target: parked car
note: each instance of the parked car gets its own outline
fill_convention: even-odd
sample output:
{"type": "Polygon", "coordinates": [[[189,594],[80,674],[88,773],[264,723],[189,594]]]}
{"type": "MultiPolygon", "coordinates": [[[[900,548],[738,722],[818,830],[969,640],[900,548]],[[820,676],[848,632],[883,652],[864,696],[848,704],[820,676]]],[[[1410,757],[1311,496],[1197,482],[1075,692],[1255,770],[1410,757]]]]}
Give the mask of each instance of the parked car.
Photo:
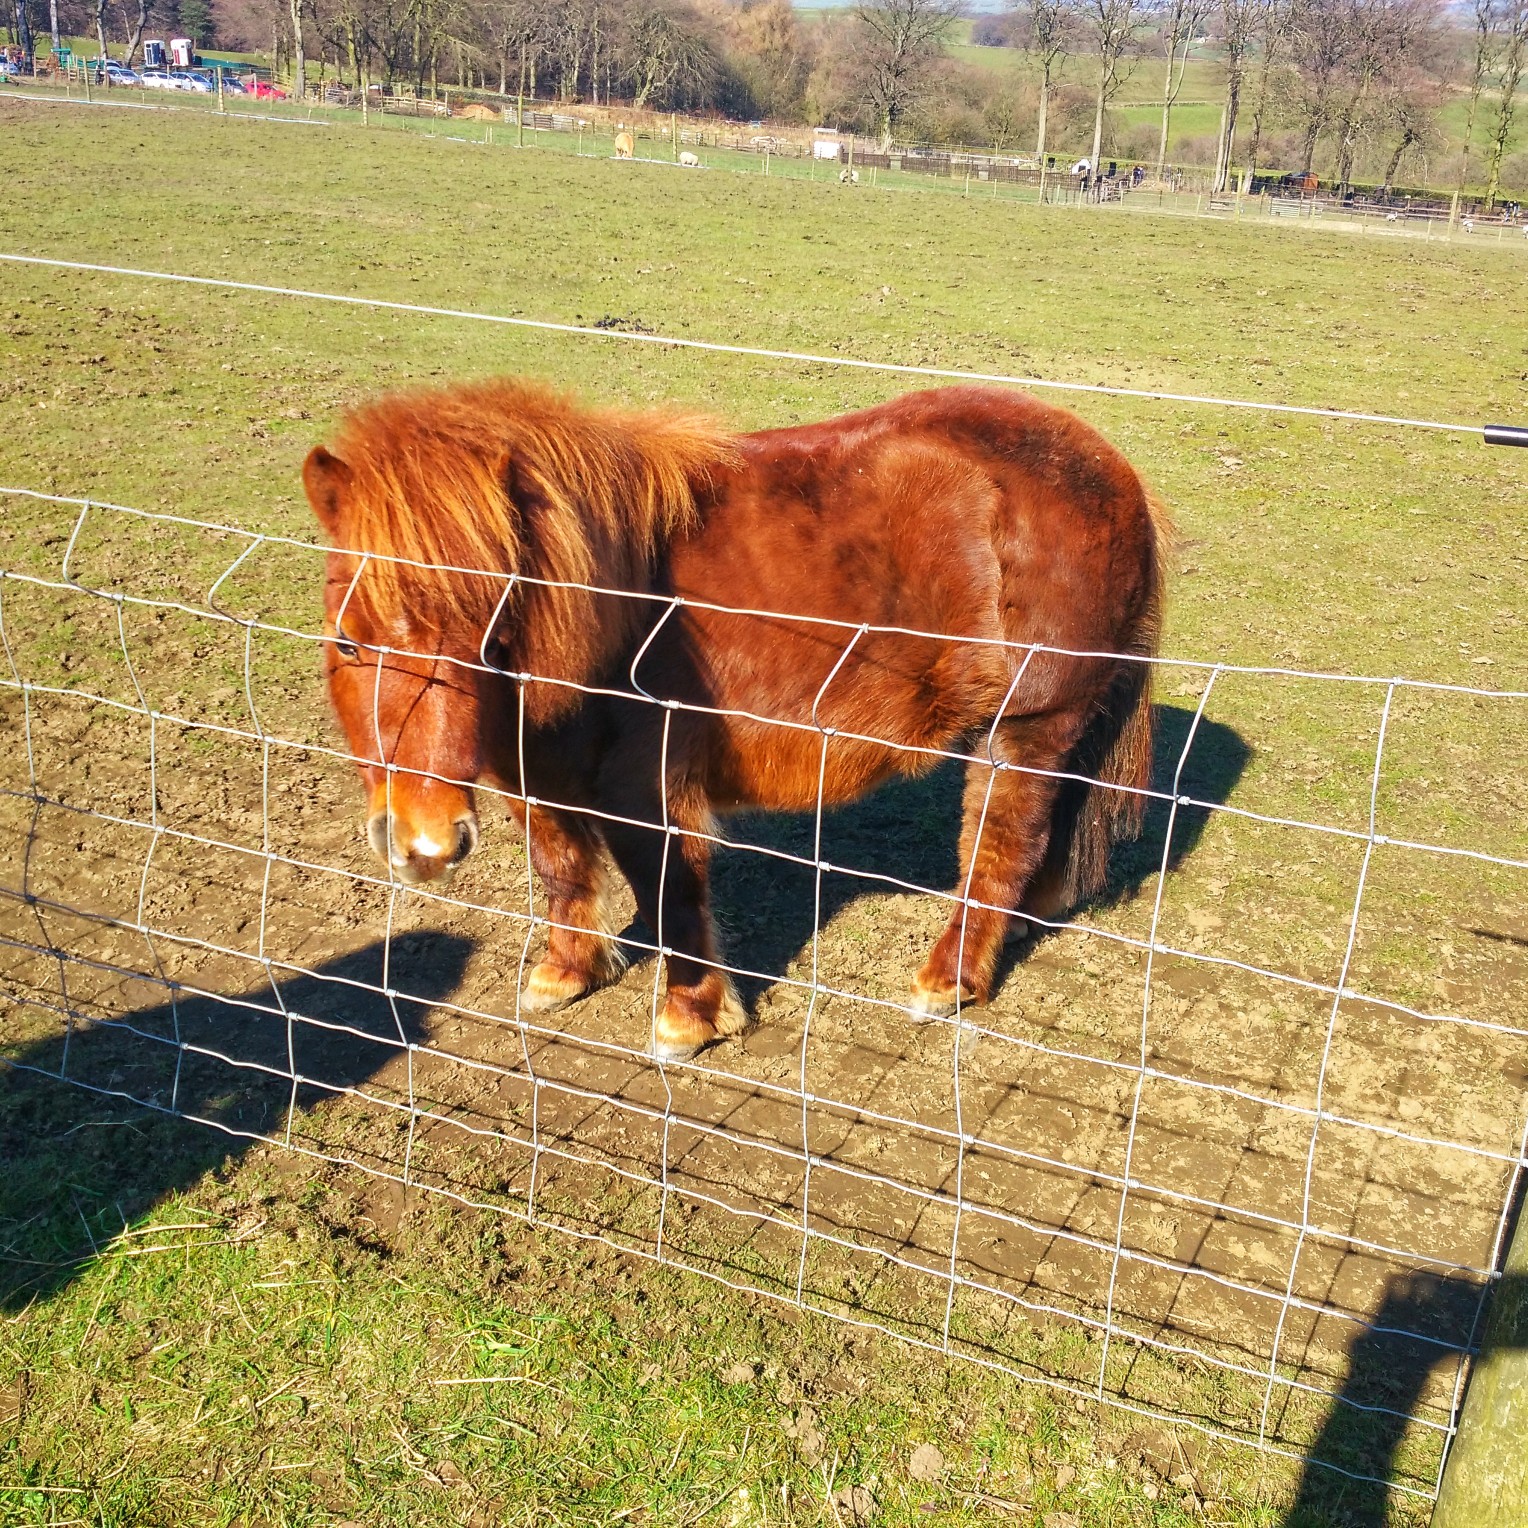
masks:
{"type": "Polygon", "coordinates": [[[289,98],[289,92],[264,80],[255,79],[246,88],[246,92],[259,100],[285,100],[289,98]]]}
{"type": "MultiPolygon", "coordinates": [[[[247,94],[246,86],[235,76],[225,73],[222,79],[222,88],[226,94],[243,95],[247,94]]],[[[216,82],[214,78],[214,89],[216,89],[216,82]]]]}
{"type": "Polygon", "coordinates": [[[109,59],[97,59],[90,61],[89,67],[93,70],[96,83],[104,83],[114,86],[141,86],[143,82],[141,74],[117,60],[109,59]]]}
{"type": "Polygon", "coordinates": [[[213,93],[214,87],[209,77],[190,71],[178,70],[171,72],[170,77],[177,89],[190,93],[213,93]]]}
{"type": "Polygon", "coordinates": [[[0,77],[13,79],[20,77],[21,71],[20,64],[10,59],[0,58],[0,77]]]}
{"type": "Polygon", "coordinates": [[[180,88],[165,70],[144,70],[141,75],[141,83],[144,88],[162,90],[175,90],[180,88]]]}

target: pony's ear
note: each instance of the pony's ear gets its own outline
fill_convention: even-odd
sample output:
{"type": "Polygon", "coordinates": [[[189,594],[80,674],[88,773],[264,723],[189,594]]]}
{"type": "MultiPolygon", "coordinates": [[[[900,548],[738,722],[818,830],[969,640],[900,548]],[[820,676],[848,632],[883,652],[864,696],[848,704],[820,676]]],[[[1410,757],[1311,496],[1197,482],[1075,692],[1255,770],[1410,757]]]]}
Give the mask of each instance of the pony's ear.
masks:
{"type": "Polygon", "coordinates": [[[338,534],[342,496],[352,480],[351,470],[343,460],[333,455],[323,445],[316,445],[305,459],[302,473],[304,486],[309,502],[325,531],[333,537],[338,534]]]}

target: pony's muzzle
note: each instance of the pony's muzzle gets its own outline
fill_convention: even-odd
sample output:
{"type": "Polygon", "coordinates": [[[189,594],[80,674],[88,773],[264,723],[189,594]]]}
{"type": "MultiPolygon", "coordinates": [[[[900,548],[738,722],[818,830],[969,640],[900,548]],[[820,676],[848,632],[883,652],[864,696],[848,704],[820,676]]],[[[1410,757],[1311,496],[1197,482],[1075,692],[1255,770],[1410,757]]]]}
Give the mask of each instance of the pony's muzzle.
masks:
{"type": "Polygon", "coordinates": [[[372,815],[367,824],[367,838],[374,852],[389,864],[400,880],[408,884],[417,884],[437,879],[447,874],[469,856],[478,843],[479,829],[475,813],[469,812],[455,819],[446,833],[437,836],[404,823],[397,814],[383,811],[372,815]]]}

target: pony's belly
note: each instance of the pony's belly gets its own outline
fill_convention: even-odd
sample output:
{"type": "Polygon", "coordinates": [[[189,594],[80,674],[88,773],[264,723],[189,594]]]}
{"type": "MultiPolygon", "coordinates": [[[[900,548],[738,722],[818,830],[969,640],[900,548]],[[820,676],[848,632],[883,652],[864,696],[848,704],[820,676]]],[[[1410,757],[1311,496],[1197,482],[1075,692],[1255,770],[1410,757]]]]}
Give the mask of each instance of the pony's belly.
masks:
{"type": "Polygon", "coordinates": [[[857,799],[892,777],[923,772],[938,761],[936,756],[890,742],[872,741],[811,729],[743,722],[729,727],[713,753],[706,791],[713,805],[722,810],[753,808],[803,812],[843,804],[857,799]]]}

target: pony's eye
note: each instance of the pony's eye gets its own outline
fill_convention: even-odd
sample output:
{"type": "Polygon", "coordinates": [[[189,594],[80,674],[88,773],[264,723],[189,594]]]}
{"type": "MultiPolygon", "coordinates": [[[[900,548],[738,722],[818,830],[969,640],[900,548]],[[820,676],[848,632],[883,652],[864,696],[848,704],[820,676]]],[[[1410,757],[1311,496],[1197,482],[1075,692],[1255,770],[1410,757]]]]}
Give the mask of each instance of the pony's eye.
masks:
{"type": "Polygon", "coordinates": [[[358,648],[353,644],[347,641],[339,640],[334,644],[340,657],[349,660],[358,659],[358,648]]]}

